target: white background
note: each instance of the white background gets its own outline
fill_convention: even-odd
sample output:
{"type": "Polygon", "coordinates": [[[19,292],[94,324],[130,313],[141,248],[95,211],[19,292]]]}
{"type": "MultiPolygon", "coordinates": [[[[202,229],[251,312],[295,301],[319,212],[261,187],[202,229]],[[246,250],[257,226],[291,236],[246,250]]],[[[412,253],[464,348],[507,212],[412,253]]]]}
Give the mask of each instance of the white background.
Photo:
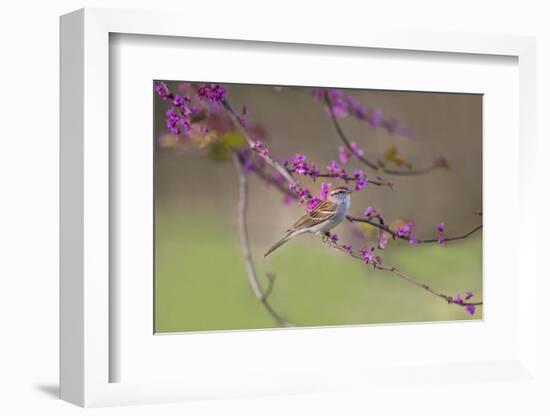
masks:
{"type": "MultiPolygon", "coordinates": [[[[91,6],[188,11],[189,2],[182,1],[66,1],[54,0],[49,2],[23,1],[4,6],[0,14],[2,37],[1,139],[3,144],[0,162],[3,196],[0,206],[2,244],[0,274],[3,283],[0,301],[2,340],[0,344],[0,411],[4,414],[77,414],[83,410],[54,399],[57,392],[58,356],[58,247],[58,15],[80,7],[91,6]]],[[[282,31],[286,25],[326,25],[327,31],[338,30],[338,25],[368,25],[376,21],[399,27],[429,27],[433,29],[538,35],[538,95],[539,167],[546,165],[550,151],[547,139],[550,135],[546,114],[550,113],[549,83],[550,79],[550,31],[546,29],[548,13],[543,6],[545,2],[525,1],[509,3],[502,1],[440,1],[314,2],[310,4],[280,1],[270,3],[237,1],[223,2],[203,2],[203,13],[190,13],[190,19],[200,19],[208,26],[210,12],[227,15],[227,25],[235,25],[231,15],[250,15],[250,19],[280,21],[282,31]]],[[[373,403],[380,404],[380,398],[352,397],[345,393],[259,399],[236,400],[92,410],[99,414],[185,414],[200,415],[239,414],[363,414],[393,414],[418,393],[415,389],[395,393],[389,392],[383,407],[372,408],[373,403]]],[[[425,398],[425,408],[440,407],[445,414],[548,414],[548,409],[536,408],[541,392],[521,390],[521,386],[502,384],[500,400],[489,400],[483,387],[459,383],[451,391],[435,385],[430,396],[425,398]]],[[[548,174],[539,168],[538,185],[541,192],[539,219],[544,222],[548,211],[548,174]]],[[[544,331],[546,349],[540,355],[541,365],[548,365],[548,331],[544,331]]],[[[550,293],[548,282],[537,288],[540,293],[550,293]]],[[[549,316],[548,304],[540,304],[540,313],[549,316]]],[[[423,413],[425,409],[420,407],[407,413],[423,413]]],[[[246,32],[246,27],[235,27],[235,31],[246,32]]],[[[539,249],[545,251],[540,238],[539,249]]],[[[514,227],[513,222],[502,227],[514,227]]]]}

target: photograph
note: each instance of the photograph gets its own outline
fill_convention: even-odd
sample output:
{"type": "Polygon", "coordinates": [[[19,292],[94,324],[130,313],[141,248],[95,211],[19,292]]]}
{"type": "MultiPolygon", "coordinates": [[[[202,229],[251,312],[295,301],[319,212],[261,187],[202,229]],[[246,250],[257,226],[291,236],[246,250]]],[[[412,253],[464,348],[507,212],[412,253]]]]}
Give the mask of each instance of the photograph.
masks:
{"type": "Polygon", "coordinates": [[[154,330],[156,334],[284,328],[304,328],[483,320],[483,94],[362,89],[315,86],[258,85],[190,80],[156,80],[152,81],[154,170],[154,330]]]}

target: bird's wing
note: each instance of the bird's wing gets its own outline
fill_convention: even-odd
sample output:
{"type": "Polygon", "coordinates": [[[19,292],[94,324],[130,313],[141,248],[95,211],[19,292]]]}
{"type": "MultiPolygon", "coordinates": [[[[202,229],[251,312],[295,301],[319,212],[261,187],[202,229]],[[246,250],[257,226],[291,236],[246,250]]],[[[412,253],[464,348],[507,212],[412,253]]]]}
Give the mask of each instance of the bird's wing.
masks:
{"type": "Polygon", "coordinates": [[[330,219],[335,215],[337,209],[337,205],[327,200],[323,200],[314,209],[303,216],[296,221],[290,231],[293,231],[299,229],[308,228],[317,225],[330,219]]]}

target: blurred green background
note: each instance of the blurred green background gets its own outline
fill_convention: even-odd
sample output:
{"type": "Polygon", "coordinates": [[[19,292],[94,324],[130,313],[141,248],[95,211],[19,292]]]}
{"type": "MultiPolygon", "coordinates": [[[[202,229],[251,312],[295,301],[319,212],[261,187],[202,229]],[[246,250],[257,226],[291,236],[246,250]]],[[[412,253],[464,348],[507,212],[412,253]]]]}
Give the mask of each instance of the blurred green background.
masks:
{"type": "MultiPolygon", "coordinates": [[[[206,150],[185,149],[157,146],[155,178],[155,332],[208,331],[276,327],[275,322],[249,288],[238,236],[237,219],[238,176],[231,161],[211,161],[206,150]]],[[[423,167],[441,153],[450,160],[451,171],[439,170],[422,176],[390,178],[395,182],[394,190],[371,186],[353,197],[352,214],[360,216],[368,205],[380,208],[389,222],[400,219],[414,222],[416,235],[420,238],[436,236],[435,224],[445,222],[447,236],[463,233],[479,224],[480,218],[473,213],[482,209],[481,147],[482,98],[478,95],[379,91],[346,91],[369,107],[381,107],[386,117],[394,117],[417,132],[413,140],[395,136],[350,119],[341,121],[347,133],[374,159],[381,157],[387,148],[395,144],[415,167],[423,167]]],[[[253,254],[263,286],[267,286],[266,271],[278,275],[269,302],[283,317],[300,326],[321,326],[428,321],[482,319],[482,307],[471,317],[460,307],[451,305],[390,273],[377,271],[323,244],[317,236],[302,236],[290,242],[265,259],[263,254],[303,212],[303,207],[282,205],[280,194],[254,177],[250,177],[249,229],[253,254]]],[[[284,159],[300,151],[323,166],[337,157],[338,140],[323,107],[311,97],[311,90],[306,88],[275,88],[268,86],[227,85],[228,97],[237,108],[246,103],[250,113],[248,119],[260,124],[269,134],[266,142],[275,158],[284,159]]],[[[470,290],[476,294],[474,300],[482,300],[482,242],[480,232],[466,240],[450,243],[443,247],[436,245],[411,246],[405,242],[390,242],[383,254],[384,265],[392,265],[441,291],[453,295],[470,290]]],[[[367,228],[362,236],[349,224],[343,223],[335,230],[343,242],[353,242],[355,246],[374,242],[377,235],[367,228]]],[[[166,104],[156,98],[156,140],[165,140],[164,116],[166,104]]],[[[360,165],[350,161],[351,170],[360,165]]],[[[174,89],[178,83],[167,83],[174,89]]]]}

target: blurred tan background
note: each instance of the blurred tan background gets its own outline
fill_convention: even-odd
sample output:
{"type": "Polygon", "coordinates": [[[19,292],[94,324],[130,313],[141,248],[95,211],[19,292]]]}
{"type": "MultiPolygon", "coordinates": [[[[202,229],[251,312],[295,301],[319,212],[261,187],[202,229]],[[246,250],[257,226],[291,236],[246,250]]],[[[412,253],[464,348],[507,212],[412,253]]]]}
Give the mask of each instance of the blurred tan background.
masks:
{"type": "MultiPolygon", "coordinates": [[[[271,327],[275,325],[248,288],[239,246],[236,224],[238,177],[231,161],[219,162],[209,160],[205,151],[178,152],[173,149],[157,147],[155,172],[156,230],[155,319],[157,332],[271,327]]],[[[383,109],[385,118],[396,118],[401,125],[415,129],[413,140],[392,134],[382,129],[371,129],[368,124],[349,117],[340,121],[348,137],[358,143],[371,160],[381,159],[388,148],[395,145],[415,168],[429,167],[436,156],[443,155],[449,160],[450,170],[441,169],[419,176],[381,176],[394,182],[394,189],[373,186],[353,195],[351,214],[361,216],[367,206],[380,208],[387,222],[399,219],[413,221],[417,238],[437,237],[436,223],[445,222],[447,236],[464,233],[479,224],[481,219],[474,212],[482,210],[482,95],[413,92],[344,90],[366,106],[383,109]]],[[[272,300],[279,312],[294,323],[304,326],[465,319],[471,318],[459,307],[451,305],[389,274],[377,272],[325,246],[314,236],[305,236],[289,243],[265,260],[263,254],[303,212],[303,208],[294,204],[286,206],[281,203],[281,194],[250,176],[249,226],[253,252],[259,269],[278,273],[272,300]]],[[[291,159],[295,153],[302,153],[323,167],[338,157],[337,148],[342,145],[323,105],[312,97],[312,89],[297,87],[274,88],[270,86],[226,85],[229,100],[237,109],[246,103],[249,113],[247,119],[264,127],[268,133],[266,143],[275,159],[291,159]]],[[[477,298],[481,300],[481,232],[467,241],[438,246],[411,247],[406,243],[391,242],[383,254],[384,260],[451,294],[474,290],[477,298]]],[[[165,134],[164,117],[167,104],[156,97],[156,139],[165,134]]],[[[336,231],[342,240],[357,243],[358,237],[349,224],[341,224],[336,231]]],[[[372,171],[351,159],[346,168],[361,168],[373,178],[372,171]]],[[[365,241],[376,237],[366,230],[365,241]]],[[[473,317],[480,318],[482,310],[473,317]]]]}

